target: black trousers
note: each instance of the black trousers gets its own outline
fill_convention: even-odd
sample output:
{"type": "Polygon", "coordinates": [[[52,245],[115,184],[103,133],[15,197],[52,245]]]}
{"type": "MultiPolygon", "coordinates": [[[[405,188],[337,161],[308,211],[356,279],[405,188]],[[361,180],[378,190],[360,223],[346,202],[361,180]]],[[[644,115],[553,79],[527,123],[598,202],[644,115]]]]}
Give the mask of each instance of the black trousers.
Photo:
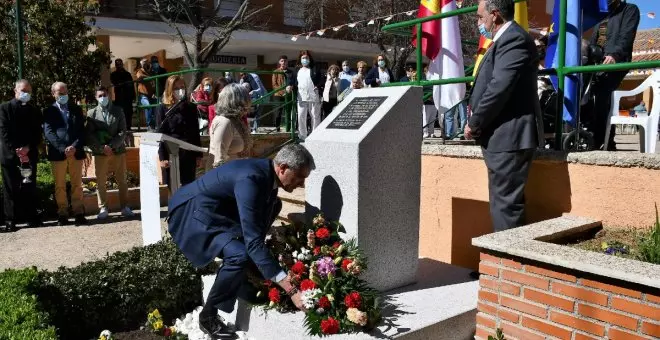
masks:
{"type": "MultiPolygon", "coordinates": [[[[242,240],[233,240],[224,247],[220,256],[223,260],[222,266],[218,269],[216,278],[207,298],[204,309],[214,312],[218,309],[228,313],[232,313],[237,297],[249,302],[254,300],[256,291],[251,284],[247,281],[246,270],[251,263],[246,248],[246,246],[242,240]]],[[[282,209],[282,201],[277,197],[270,218],[269,226],[272,225],[282,209]]]]}
{"type": "MultiPolygon", "coordinates": [[[[196,179],[196,164],[197,156],[193,153],[189,153],[184,150],[179,150],[179,168],[180,182],[181,186],[188,184],[192,182],[196,179]]],[[[162,174],[164,183],[171,187],[170,178],[170,168],[162,168],[162,174]]]]}
{"type": "Polygon", "coordinates": [[[525,224],[525,198],[524,193],[534,152],[534,149],[530,149],[508,152],[491,152],[483,148],[482,151],[488,171],[488,180],[489,192],[490,212],[495,232],[517,227],[521,226],[525,224]]]}
{"type": "Polygon", "coordinates": [[[121,100],[123,101],[115,101],[114,104],[119,106],[122,108],[125,118],[127,131],[131,131],[132,126],[133,114],[134,114],[133,109],[133,102],[131,101],[125,101],[121,100]]]}
{"type": "Polygon", "coordinates": [[[32,175],[29,177],[32,182],[26,184],[22,183],[23,178],[20,173],[18,161],[1,165],[3,181],[3,194],[4,216],[6,222],[17,222],[22,221],[31,222],[38,219],[37,213],[38,199],[36,195],[36,186],[37,160],[36,157],[30,160],[30,165],[32,168],[32,175]]]}
{"type": "Polygon", "coordinates": [[[323,112],[322,119],[325,119],[332,111],[338,104],[338,99],[336,98],[333,98],[329,99],[329,102],[323,102],[322,107],[323,112]]]}
{"type": "Polygon", "coordinates": [[[606,129],[611,128],[608,144],[604,150],[614,146],[615,126],[608,126],[609,122],[608,119],[612,104],[611,99],[611,95],[618,87],[626,76],[626,72],[610,72],[604,74],[595,82],[593,90],[596,97],[593,127],[592,131],[594,135],[594,144],[597,149],[606,142],[604,141],[606,129]]]}

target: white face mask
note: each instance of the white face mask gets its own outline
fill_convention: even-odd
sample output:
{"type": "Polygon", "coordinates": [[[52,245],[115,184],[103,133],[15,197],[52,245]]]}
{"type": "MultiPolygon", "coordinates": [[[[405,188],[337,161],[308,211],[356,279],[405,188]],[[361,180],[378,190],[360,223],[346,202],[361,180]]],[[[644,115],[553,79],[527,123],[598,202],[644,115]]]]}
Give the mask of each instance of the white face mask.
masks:
{"type": "Polygon", "coordinates": [[[350,67],[346,65],[344,65],[343,68],[343,70],[345,73],[349,73],[350,71],[350,67]]]}
{"type": "Polygon", "coordinates": [[[186,95],[186,89],[177,89],[174,94],[177,100],[182,100],[186,95]]]}

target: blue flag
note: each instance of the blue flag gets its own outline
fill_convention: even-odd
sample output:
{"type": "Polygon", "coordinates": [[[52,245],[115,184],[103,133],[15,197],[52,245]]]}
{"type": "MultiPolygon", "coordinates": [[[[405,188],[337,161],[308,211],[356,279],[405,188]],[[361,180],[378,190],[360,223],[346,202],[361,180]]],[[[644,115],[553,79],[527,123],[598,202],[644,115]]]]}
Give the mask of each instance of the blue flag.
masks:
{"type": "MultiPolygon", "coordinates": [[[[565,66],[579,66],[581,63],[581,40],[584,33],[605,19],[608,13],[607,0],[567,0],[567,23],[566,46],[565,66]]],[[[577,75],[568,75],[565,79],[564,106],[563,115],[563,120],[574,127],[576,123],[575,119],[579,105],[578,100],[581,87],[580,77],[577,75]]],[[[549,30],[548,45],[545,62],[546,67],[551,68],[556,68],[558,64],[557,59],[558,55],[557,51],[559,30],[560,8],[560,0],[555,0],[553,14],[552,25],[549,30]]],[[[550,77],[556,90],[558,87],[557,77],[550,77]]]]}

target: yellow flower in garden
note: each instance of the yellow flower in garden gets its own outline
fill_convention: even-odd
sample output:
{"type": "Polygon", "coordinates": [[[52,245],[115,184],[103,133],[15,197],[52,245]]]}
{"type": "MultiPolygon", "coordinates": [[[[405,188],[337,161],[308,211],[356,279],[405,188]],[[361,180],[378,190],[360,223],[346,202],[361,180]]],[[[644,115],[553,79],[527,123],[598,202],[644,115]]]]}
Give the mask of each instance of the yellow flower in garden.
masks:
{"type": "Polygon", "coordinates": [[[159,320],[155,322],[154,321],[153,326],[155,330],[159,330],[163,328],[163,326],[164,326],[162,321],[160,320],[159,320]]]}
{"type": "Polygon", "coordinates": [[[159,309],[155,309],[152,313],[153,317],[158,318],[160,319],[161,317],[161,315],[159,311],[157,310],[159,309]]]}

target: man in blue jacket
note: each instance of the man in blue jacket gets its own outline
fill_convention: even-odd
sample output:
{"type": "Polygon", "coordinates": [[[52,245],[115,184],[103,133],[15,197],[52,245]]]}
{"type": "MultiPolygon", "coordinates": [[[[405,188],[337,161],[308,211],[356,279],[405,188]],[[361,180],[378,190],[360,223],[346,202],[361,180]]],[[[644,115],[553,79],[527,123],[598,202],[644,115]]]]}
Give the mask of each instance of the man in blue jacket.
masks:
{"type": "Polygon", "coordinates": [[[200,329],[215,339],[231,338],[234,334],[218,316],[218,309],[228,313],[233,310],[237,297],[248,298],[249,283],[246,278],[246,269],[250,262],[254,263],[264,278],[270,279],[284,289],[298,308],[302,309],[301,295],[265,245],[265,235],[283,206],[277,195],[279,186],[289,193],[299,187],[304,187],[304,181],[315,167],[312,155],[302,145],[288,145],[281,150],[272,161],[268,159],[250,159],[233,161],[210,171],[200,178],[178,190],[169,201],[169,232],[185,256],[196,266],[202,267],[219,257],[224,259],[199,318],[200,329]]]}
{"type": "Polygon", "coordinates": [[[67,85],[61,82],[55,82],[51,88],[55,102],[43,111],[44,125],[44,134],[47,144],[47,158],[51,162],[55,179],[55,195],[58,208],[58,224],[62,226],[68,224],[68,201],[66,191],[66,179],[67,169],[70,177],[71,187],[71,203],[76,225],[83,225],[87,223],[84,214],[84,208],[82,198],[82,162],[86,157],[83,149],[85,133],[85,118],[80,107],[74,103],[69,101],[67,85]]]}

